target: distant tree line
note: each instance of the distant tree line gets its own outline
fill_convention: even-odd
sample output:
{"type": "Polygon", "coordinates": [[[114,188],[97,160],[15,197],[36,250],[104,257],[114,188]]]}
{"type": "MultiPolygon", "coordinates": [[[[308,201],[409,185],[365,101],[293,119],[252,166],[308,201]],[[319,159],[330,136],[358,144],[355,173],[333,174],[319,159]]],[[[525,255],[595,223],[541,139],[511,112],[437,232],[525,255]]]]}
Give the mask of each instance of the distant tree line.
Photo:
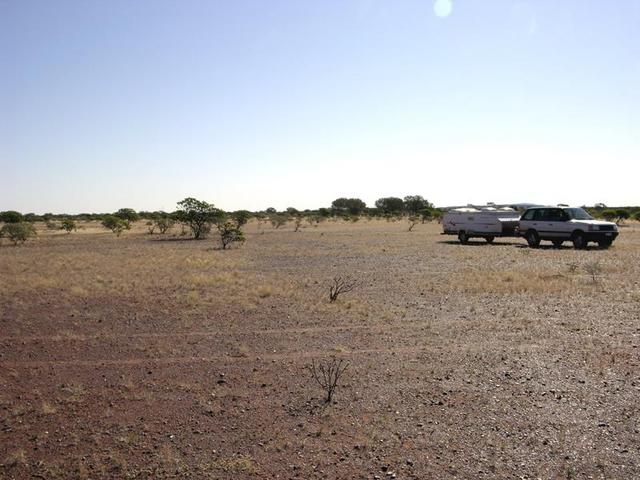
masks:
{"type": "MultiPolygon", "coordinates": [[[[190,197],[178,202],[176,210],[172,212],[156,211],[137,211],[131,208],[122,208],[112,213],[82,213],[74,215],[46,213],[42,215],[12,211],[0,211],[0,238],[7,238],[16,245],[36,235],[35,222],[44,222],[47,229],[64,231],[70,233],[78,229],[78,222],[97,221],[105,228],[119,236],[136,221],[145,221],[150,234],[165,234],[177,224],[181,226],[181,235],[189,234],[195,239],[206,238],[214,228],[220,239],[222,249],[236,242],[244,241],[243,226],[253,218],[261,225],[268,224],[277,229],[292,221],[296,232],[305,222],[313,227],[330,218],[356,222],[361,218],[409,219],[409,232],[416,223],[440,219],[443,212],[420,195],[411,195],[403,197],[383,197],[376,200],[373,207],[368,207],[364,201],[358,198],[341,197],[334,200],[329,207],[300,210],[290,206],[281,212],[272,207],[256,212],[245,210],[226,212],[207,202],[190,197]]],[[[602,203],[591,207],[583,207],[595,217],[621,223],[629,219],[640,221],[640,206],[608,207],[602,203]]]]}

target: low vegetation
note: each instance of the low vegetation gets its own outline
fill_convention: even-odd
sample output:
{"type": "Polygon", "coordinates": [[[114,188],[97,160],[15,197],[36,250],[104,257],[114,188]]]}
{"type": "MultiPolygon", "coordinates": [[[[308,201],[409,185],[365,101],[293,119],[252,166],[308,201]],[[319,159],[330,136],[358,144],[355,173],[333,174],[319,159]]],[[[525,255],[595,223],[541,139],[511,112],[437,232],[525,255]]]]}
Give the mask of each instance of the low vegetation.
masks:
{"type": "Polygon", "coordinates": [[[10,223],[6,223],[0,230],[0,240],[4,237],[8,238],[14,245],[18,245],[19,243],[23,243],[37,234],[35,228],[32,223],[22,222],[10,223]]]}

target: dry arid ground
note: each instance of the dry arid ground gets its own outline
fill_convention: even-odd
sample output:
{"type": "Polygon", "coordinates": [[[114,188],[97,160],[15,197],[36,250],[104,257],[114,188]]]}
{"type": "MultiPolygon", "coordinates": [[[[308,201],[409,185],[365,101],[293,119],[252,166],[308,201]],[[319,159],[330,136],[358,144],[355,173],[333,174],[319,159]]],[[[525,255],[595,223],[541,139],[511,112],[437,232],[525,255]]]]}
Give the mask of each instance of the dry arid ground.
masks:
{"type": "Polygon", "coordinates": [[[459,245],[435,224],[418,225],[409,233],[405,222],[361,221],[357,223],[327,222],[295,232],[291,224],[279,229],[250,223],[245,246],[222,252],[214,238],[189,242],[175,232],[163,236],[145,234],[143,222],[119,238],[89,222],[73,235],[40,230],[38,238],[15,248],[5,241],[0,249],[0,478],[83,479],[173,478],[214,479],[281,478],[522,479],[640,478],[640,226],[630,223],[610,250],[530,249],[517,239],[459,245]],[[331,405],[326,406],[306,367],[331,355],[350,362],[331,405]],[[334,275],[350,275],[359,281],[358,288],[329,304],[328,287],[334,275]]]}

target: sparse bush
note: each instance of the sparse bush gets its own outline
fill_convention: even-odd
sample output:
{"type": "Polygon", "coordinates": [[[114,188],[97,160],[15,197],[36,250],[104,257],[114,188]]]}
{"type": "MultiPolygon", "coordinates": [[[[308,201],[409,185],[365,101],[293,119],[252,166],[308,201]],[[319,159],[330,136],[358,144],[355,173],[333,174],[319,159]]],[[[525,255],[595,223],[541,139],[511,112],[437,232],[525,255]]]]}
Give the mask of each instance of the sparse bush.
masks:
{"type": "Polygon", "coordinates": [[[294,232],[298,232],[302,224],[303,218],[299,216],[298,216],[294,218],[294,223],[295,227],[294,232]]]}
{"type": "Polygon", "coordinates": [[[46,220],[45,223],[46,228],[49,230],[58,230],[62,227],[59,224],[51,220],[46,220]]]}
{"type": "Polygon", "coordinates": [[[217,227],[223,250],[233,243],[243,243],[245,240],[244,234],[234,221],[225,221],[227,222],[217,224],[217,227]]]}
{"type": "Polygon", "coordinates": [[[277,214],[272,214],[269,216],[269,220],[274,229],[277,229],[286,224],[289,219],[287,215],[279,214],[275,213],[277,214]]]}
{"type": "Polygon", "coordinates": [[[596,284],[599,280],[599,276],[602,272],[602,268],[598,260],[593,262],[587,263],[584,267],[585,272],[590,275],[592,279],[592,283],[596,284]]]}
{"type": "Polygon", "coordinates": [[[110,230],[119,237],[123,231],[131,229],[129,222],[121,218],[117,217],[113,215],[106,215],[103,219],[101,223],[103,227],[110,230]]]}
{"type": "Polygon", "coordinates": [[[356,288],[358,283],[356,280],[348,276],[344,277],[340,276],[333,277],[332,283],[329,290],[329,294],[330,304],[336,301],[339,295],[350,292],[356,288]]]}
{"type": "Polygon", "coordinates": [[[162,217],[158,218],[153,221],[153,225],[158,228],[160,234],[165,234],[175,224],[175,220],[170,217],[166,216],[167,217],[162,217]]]}
{"type": "Polygon", "coordinates": [[[343,359],[337,359],[333,357],[332,358],[318,363],[313,359],[312,364],[307,367],[313,379],[325,392],[325,404],[329,404],[332,400],[333,395],[338,385],[340,379],[349,365],[349,363],[343,359]]]}
{"type": "Polygon", "coordinates": [[[415,226],[416,225],[419,223],[420,219],[418,216],[414,215],[410,216],[407,218],[409,224],[408,231],[411,232],[415,226]]]}
{"type": "Polygon", "coordinates": [[[179,209],[177,213],[177,218],[191,229],[192,234],[195,239],[199,239],[204,238],[211,229],[211,224],[220,222],[224,217],[224,212],[214,207],[215,205],[189,197],[178,203],[179,209]]]}
{"type": "Polygon", "coordinates": [[[62,220],[60,225],[60,229],[64,230],[69,234],[73,231],[77,230],[77,225],[74,219],[66,218],[62,220]]]}
{"type": "Polygon", "coordinates": [[[25,222],[19,222],[17,223],[6,223],[0,230],[0,238],[7,237],[15,246],[19,243],[24,243],[28,239],[36,235],[35,227],[31,223],[25,222]]]}
{"type": "Polygon", "coordinates": [[[148,234],[153,235],[155,231],[156,226],[154,221],[149,220],[144,224],[147,226],[148,234]]]}

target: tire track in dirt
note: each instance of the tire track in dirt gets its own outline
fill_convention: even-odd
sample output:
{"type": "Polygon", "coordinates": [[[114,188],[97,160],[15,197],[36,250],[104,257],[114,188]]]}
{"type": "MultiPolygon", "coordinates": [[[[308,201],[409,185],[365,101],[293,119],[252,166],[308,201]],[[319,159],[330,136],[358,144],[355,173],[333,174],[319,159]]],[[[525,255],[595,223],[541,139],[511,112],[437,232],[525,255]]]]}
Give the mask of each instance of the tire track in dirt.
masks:
{"type": "Polygon", "coordinates": [[[340,358],[347,358],[351,356],[374,354],[387,355],[419,353],[436,350],[432,347],[421,346],[417,347],[370,349],[364,349],[327,353],[327,350],[313,350],[302,352],[287,352],[240,356],[219,355],[215,356],[160,357],[154,358],[105,359],[93,360],[60,360],[38,361],[15,361],[3,362],[1,366],[7,368],[69,367],[130,366],[149,364],[157,364],[176,365],[194,363],[215,363],[223,361],[229,363],[260,362],[287,359],[300,359],[332,356],[340,358]]]}
{"type": "Polygon", "coordinates": [[[206,338],[210,337],[231,336],[237,335],[241,336],[256,335],[295,334],[331,332],[345,332],[353,330],[385,331],[400,328],[408,328],[430,327],[432,322],[406,322],[408,323],[377,325],[320,326],[316,327],[296,327],[292,328],[232,331],[232,330],[213,332],[209,331],[175,332],[164,333],[152,332],[113,334],[78,335],[72,334],[67,336],[63,335],[11,336],[0,337],[0,342],[13,342],[17,341],[24,342],[46,341],[50,342],[73,341],[102,340],[111,340],[135,338],[151,338],[200,337],[206,338]]]}

